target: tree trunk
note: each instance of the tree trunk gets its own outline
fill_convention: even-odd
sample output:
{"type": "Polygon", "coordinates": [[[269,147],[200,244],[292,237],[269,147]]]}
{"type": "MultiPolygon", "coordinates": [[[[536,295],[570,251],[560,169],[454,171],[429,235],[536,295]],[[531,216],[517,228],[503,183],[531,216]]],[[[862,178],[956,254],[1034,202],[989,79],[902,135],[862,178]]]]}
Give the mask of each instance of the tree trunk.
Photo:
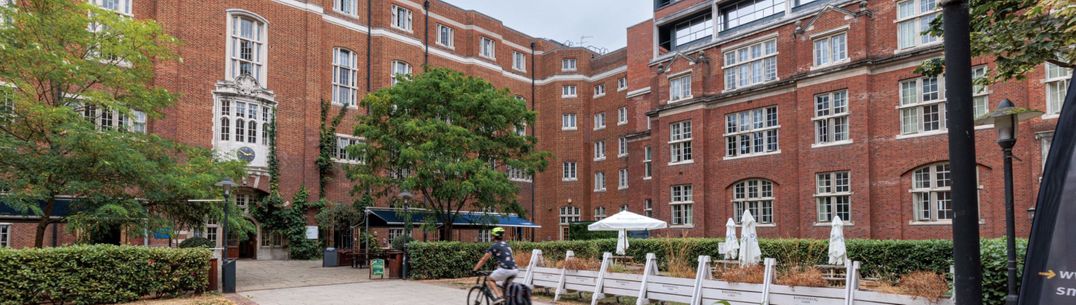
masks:
{"type": "Polygon", "coordinates": [[[453,225],[451,220],[444,222],[441,228],[439,237],[440,241],[451,241],[452,239],[453,225]]]}
{"type": "Polygon", "coordinates": [[[35,237],[35,248],[42,248],[43,246],[44,236],[51,219],[50,219],[54,208],[55,202],[55,198],[51,196],[47,201],[46,205],[42,212],[41,218],[38,223],[36,228],[35,237]]]}

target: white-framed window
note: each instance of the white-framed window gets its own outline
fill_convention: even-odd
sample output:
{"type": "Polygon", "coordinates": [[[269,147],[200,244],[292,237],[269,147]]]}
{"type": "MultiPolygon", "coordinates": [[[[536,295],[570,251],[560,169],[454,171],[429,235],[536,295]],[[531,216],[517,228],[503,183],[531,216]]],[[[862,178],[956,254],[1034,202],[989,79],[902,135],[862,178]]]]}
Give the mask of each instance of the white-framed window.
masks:
{"type": "Polygon", "coordinates": [[[1065,96],[1071,80],[1072,69],[1063,67],[1049,63],[1045,63],[1045,71],[1044,84],[1046,88],[1046,94],[1047,114],[1059,114],[1063,105],[1065,96]]]}
{"type": "Polygon", "coordinates": [[[628,187],[628,170],[625,168],[621,168],[618,172],[618,189],[627,189],[628,187]]]}
{"type": "Polygon", "coordinates": [[[943,92],[943,80],[938,77],[922,77],[906,80],[900,82],[900,108],[901,134],[906,135],[927,132],[946,130],[946,111],[943,92]]]}
{"type": "Polygon", "coordinates": [[[602,220],[606,218],[606,208],[604,207],[598,207],[594,209],[594,221],[598,221],[602,220]]]}
{"type": "Polygon", "coordinates": [[[941,38],[923,32],[927,30],[934,19],[940,16],[940,10],[937,4],[937,0],[906,0],[897,2],[897,27],[898,49],[906,49],[929,44],[939,42],[941,38]]]}
{"type": "MultiPolygon", "coordinates": [[[[146,121],[147,117],[145,113],[141,111],[132,111],[130,116],[118,111],[105,108],[100,108],[93,105],[82,105],[81,109],[83,117],[93,123],[98,130],[109,130],[128,131],[142,133],[146,133],[147,122],[146,121]]],[[[6,106],[0,105],[0,111],[6,106]]],[[[12,103],[7,105],[13,105],[13,101],[12,103]]]]}
{"type": "Polygon", "coordinates": [[[848,60],[847,47],[847,32],[843,32],[815,39],[813,42],[814,48],[814,66],[818,67],[843,62],[848,60]]]}
{"type": "Polygon", "coordinates": [[[849,140],[849,128],[848,95],[847,90],[836,91],[815,95],[814,100],[815,108],[815,115],[813,119],[815,127],[815,144],[823,144],[840,142],[849,140]]]}
{"type": "MultiPolygon", "coordinates": [[[[132,15],[132,0],[92,0],[93,3],[102,8],[126,15],[132,15]]],[[[0,1],[0,3],[6,4],[6,1],[0,1]]]]}
{"type": "Polygon", "coordinates": [[[577,163],[573,161],[565,161],[562,165],[562,181],[573,181],[577,180],[577,163]]]}
{"type": "Polygon", "coordinates": [[[645,216],[649,217],[653,217],[653,204],[651,199],[644,199],[644,212],[645,216]]]}
{"type": "Polygon", "coordinates": [[[734,185],[733,195],[734,219],[739,224],[745,211],[750,211],[753,216],[759,224],[773,224],[773,207],[774,199],[772,182],[768,180],[754,179],[750,179],[738,183],[734,185]]]}
{"type": "Polygon", "coordinates": [[[567,98],[576,97],[577,95],[577,87],[574,85],[563,85],[562,88],[562,97],[567,98]]]}
{"type": "Polygon", "coordinates": [[[476,237],[476,242],[483,243],[487,243],[492,242],[492,240],[491,233],[489,229],[480,229],[476,237]]]}
{"type": "Polygon", "coordinates": [[[528,174],[526,170],[514,168],[508,165],[506,172],[508,177],[511,181],[524,182],[532,182],[532,175],[528,174]]]}
{"type": "Polygon", "coordinates": [[[594,97],[597,97],[604,96],[606,92],[605,93],[605,88],[604,84],[599,84],[595,86],[594,87],[594,97]]]}
{"type": "Polygon", "coordinates": [[[671,225],[678,226],[690,226],[693,222],[693,190],[692,185],[688,184],[682,185],[675,185],[671,187],[671,198],[670,202],[671,212],[671,225]]]}
{"type": "Polygon", "coordinates": [[[218,233],[218,225],[216,224],[208,224],[205,229],[205,238],[210,241],[215,245],[219,246],[218,233]]]}
{"type": "Polygon", "coordinates": [[[581,221],[581,209],[577,207],[571,206],[564,206],[560,208],[559,222],[560,228],[560,240],[569,240],[569,225],[572,223],[581,221]]]}
{"type": "Polygon", "coordinates": [[[670,163],[674,164],[679,163],[693,161],[692,150],[692,131],[691,120],[672,123],[670,125],[670,138],[668,143],[670,148],[670,163]]]}
{"type": "Polygon", "coordinates": [[[605,112],[600,112],[602,113],[595,114],[594,117],[594,130],[598,130],[603,129],[606,127],[605,112]]]}
{"type": "Polygon", "coordinates": [[[950,174],[950,167],[948,161],[925,166],[915,170],[912,177],[912,187],[911,191],[913,199],[914,219],[918,222],[928,222],[949,221],[954,217],[951,189],[952,182],[950,174]]]}
{"type": "Polygon", "coordinates": [[[454,28],[449,27],[438,23],[437,27],[438,35],[437,39],[437,43],[442,46],[449,48],[454,48],[454,28]]]}
{"type": "Polygon", "coordinates": [[[562,71],[576,71],[577,69],[577,60],[573,58],[564,58],[566,59],[562,59],[562,71]]]}
{"type": "Polygon", "coordinates": [[[412,12],[408,9],[395,5],[391,5],[391,26],[408,32],[412,32],[412,12]]]}
{"type": "Polygon", "coordinates": [[[480,42],[480,56],[492,59],[495,58],[495,43],[491,38],[481,37],[480,42]]]}
{"type": "Polygon", "coordinates": [[[972,67],[973,93],[973,104],[974,114],[973,118],[978,118],[986,115],[989,111],[989,86],[978,83],[980,80],[985,78],[987,73],[987,65],[972,67]]]}
{"type": "Polygon", "coordinates": [[[727,149],[726,156],[731,157],[747,156],[779,152],[779,131],[778,110],[777,106],[770,106],[730,114],[726,115],[726,131],[725,136],[727,149]]]}
{"type": "Polygon", "coordinates": [[[391,84],[395,85],[400,81],[399,76],[404,75],[411,75],[412,71],[411,65],[406,62],[397,60],[391,62],[391,73],[390,71],[391,84]]]}
{"type": "Polygon", "coordinates": [[[517,70],[518,71],[526,71],[526,56],[523,52],[513,51],[513,69],[517,70]]]}
{"type": "Polygon", "coordinates": [[[349,163],[362,163],[362,157],[356,154],[349,152],[348,147],[361,143],[361,140],[357,138],[346,136],[336,135],[336,147],[333,160],[336,162],[349,163]]]}
{"type": "Polygon", "coordinates": [[[622,77],[617,80],[617,91],[622,91],[627,89],[628,85],[627,79],[626,77],[622,77]]]}
{"type": "Polygon", "coordinates": [[[617,110],[617,125],[623,125],[627,124],[628,118],[628,112],[626,107],[619,107],[617,110]]]}
{"type": "Polygon", "coordinates": [[[772,39],[731,50],[724,54],[725,90],[733,90],[767,82],[772,81],[777,79],[777,39],[772,39]]]}
{"type": "Polygon", "coordinates": [[[689,99],[692,97],[691,87],[692,77],[690,74],[670,78],[670,93],[669,102],[675,102],[684,100],[689,99]]]}
{"type": "Polygon", "coordinates": [[[390,228],[388,231],[387,241],[390,243],[398,237],[403,236],[404,236],[404,229],[400,228],[390,228]]]}
{"type": "Polygon", "coordinates": [[[219,141],[227,141],[256,144],[266,146],[268,145],[268,125],[271,120],[271,115],[272,111],[271,107],[260,103],[246,100],[242,100],[222,99],[219,104],[218,111],[220,120],[219,141]]]}
{"type": "Polygon", "coordinates": [[[606,184],[604,172],[600,171],[594,173],[594,191],[597,192],[604,192],[606,189],[606,184]]]}
{"type": "Polygon", "coordinates": [[[255,202],[254,197],[250,194],[245,194],[241,193],[235,195],[235,204],[240,210],[247,211],[251,205],[251,204],[255,202]]]}
{"type": "Polygon", "coordinates": [[[229,42],[227,46],[228,58],[228,80],[233,80],[242,75],[249,75],[257,80],[258,84],[264,88],[267,87],[266,81],[267,35],[267,27],[265,22],[252,16],[237,13],[229,14],[229,42]]]}
{"type": "Polygon", "coordinates": [[[574,113],[563,113],[562,116],[562,130],[573,130],[577,129],[577,115],[574,113]]]}
{"type": "Polygon", "coordinates": [[[346,15],[356,16],[358,11],[357,4],[358,0],[333,0],[333,10],[346,15]]]}
{"type": "Polygon", "coordinates": [[[839,216],[842,221],[847,222],[852,221],[851,202],[850,173],[847,171],[838,171],[816,174],[816,188],[815,197],[817,209],[817,222],[822,223],[831,222],[835,217],[839,216]]]}
{"type": "Polygon", "coordinates": [[[333,103],[345,106],[355,106],[357,97],[357,67],[356,54],[348,49],[340,48],[333,48],[333,74],[332,93],[333,103]]]}
{"type": "Polygon", "coordinates": [[[643,157],[644,168],[643,179],[650,179],[652,176],[652,148],[647,144],[644,148],[644,159],[643,157]]]}
{"type": "Polygon", "coordinates": [[[674,50],[683,45],[699,40],[712,38],[714,32],[712,14],[703,14],[678,23],[673,26],[672,32],[672,36],[674,40],[672,44],[674,50]]]}
{"type": "Polygon", "coordinates": [[[786,0],[745,0],[721,6],[721,15],[723,22],[722,30],[730,29],[739,26],[776,14],[785,12],[786,0]]]}
{"type": "Polygon", "coordinates": [[[606,157],[604,140],[598,140],[594,142],[594,160],[598,161],[599,160],[604,160],[606,157]]]}
{"type": "Polygon", "coordinates": [[[628,155],[628,142],[626,137],[622,136],[618,138],[618,157],[624,157],[628,155]]]}
{"type": "Polygon", "coordinates": [[[8,223],[0,223],[0,248],[7,248],[11,247],[12,225],[8,223]]]}

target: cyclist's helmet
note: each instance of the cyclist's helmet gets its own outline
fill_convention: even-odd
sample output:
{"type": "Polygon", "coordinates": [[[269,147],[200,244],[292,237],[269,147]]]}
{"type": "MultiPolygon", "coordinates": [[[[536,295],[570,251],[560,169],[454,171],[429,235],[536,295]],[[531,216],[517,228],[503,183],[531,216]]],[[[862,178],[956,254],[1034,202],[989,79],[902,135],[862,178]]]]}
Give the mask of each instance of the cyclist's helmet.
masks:
{"type": "Polygon", "coordinates": [[[499,237],[503,237],[505,230],[501,227],[495,227],[490,231],[491,235],[499,237]]]}

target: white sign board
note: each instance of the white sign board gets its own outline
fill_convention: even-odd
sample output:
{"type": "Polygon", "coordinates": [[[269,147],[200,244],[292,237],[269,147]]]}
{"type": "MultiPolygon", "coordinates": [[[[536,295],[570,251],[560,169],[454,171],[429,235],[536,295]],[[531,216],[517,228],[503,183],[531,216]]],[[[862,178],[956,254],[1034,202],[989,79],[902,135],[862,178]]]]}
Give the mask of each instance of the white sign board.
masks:
{"type": "Polygon", "coordinates": [[[313,240],[314,240],[318,239],[318,235],[319,231],[317,226],[306,226],[306,239],[313,240]]]}

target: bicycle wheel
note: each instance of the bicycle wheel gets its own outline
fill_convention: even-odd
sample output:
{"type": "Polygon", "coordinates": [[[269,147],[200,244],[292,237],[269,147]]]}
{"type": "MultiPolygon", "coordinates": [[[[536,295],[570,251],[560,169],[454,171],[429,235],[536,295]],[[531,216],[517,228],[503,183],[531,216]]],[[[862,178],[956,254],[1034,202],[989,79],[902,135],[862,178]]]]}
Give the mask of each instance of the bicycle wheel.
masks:
{"type": "Polygon", "coordinates": [[[486,305],[491,304],[489,299],[484,291],[484,287],[476,286],[471,288],[468,294],[467,301],[466,305],[482,305],[484,300],[486,305]]]}

